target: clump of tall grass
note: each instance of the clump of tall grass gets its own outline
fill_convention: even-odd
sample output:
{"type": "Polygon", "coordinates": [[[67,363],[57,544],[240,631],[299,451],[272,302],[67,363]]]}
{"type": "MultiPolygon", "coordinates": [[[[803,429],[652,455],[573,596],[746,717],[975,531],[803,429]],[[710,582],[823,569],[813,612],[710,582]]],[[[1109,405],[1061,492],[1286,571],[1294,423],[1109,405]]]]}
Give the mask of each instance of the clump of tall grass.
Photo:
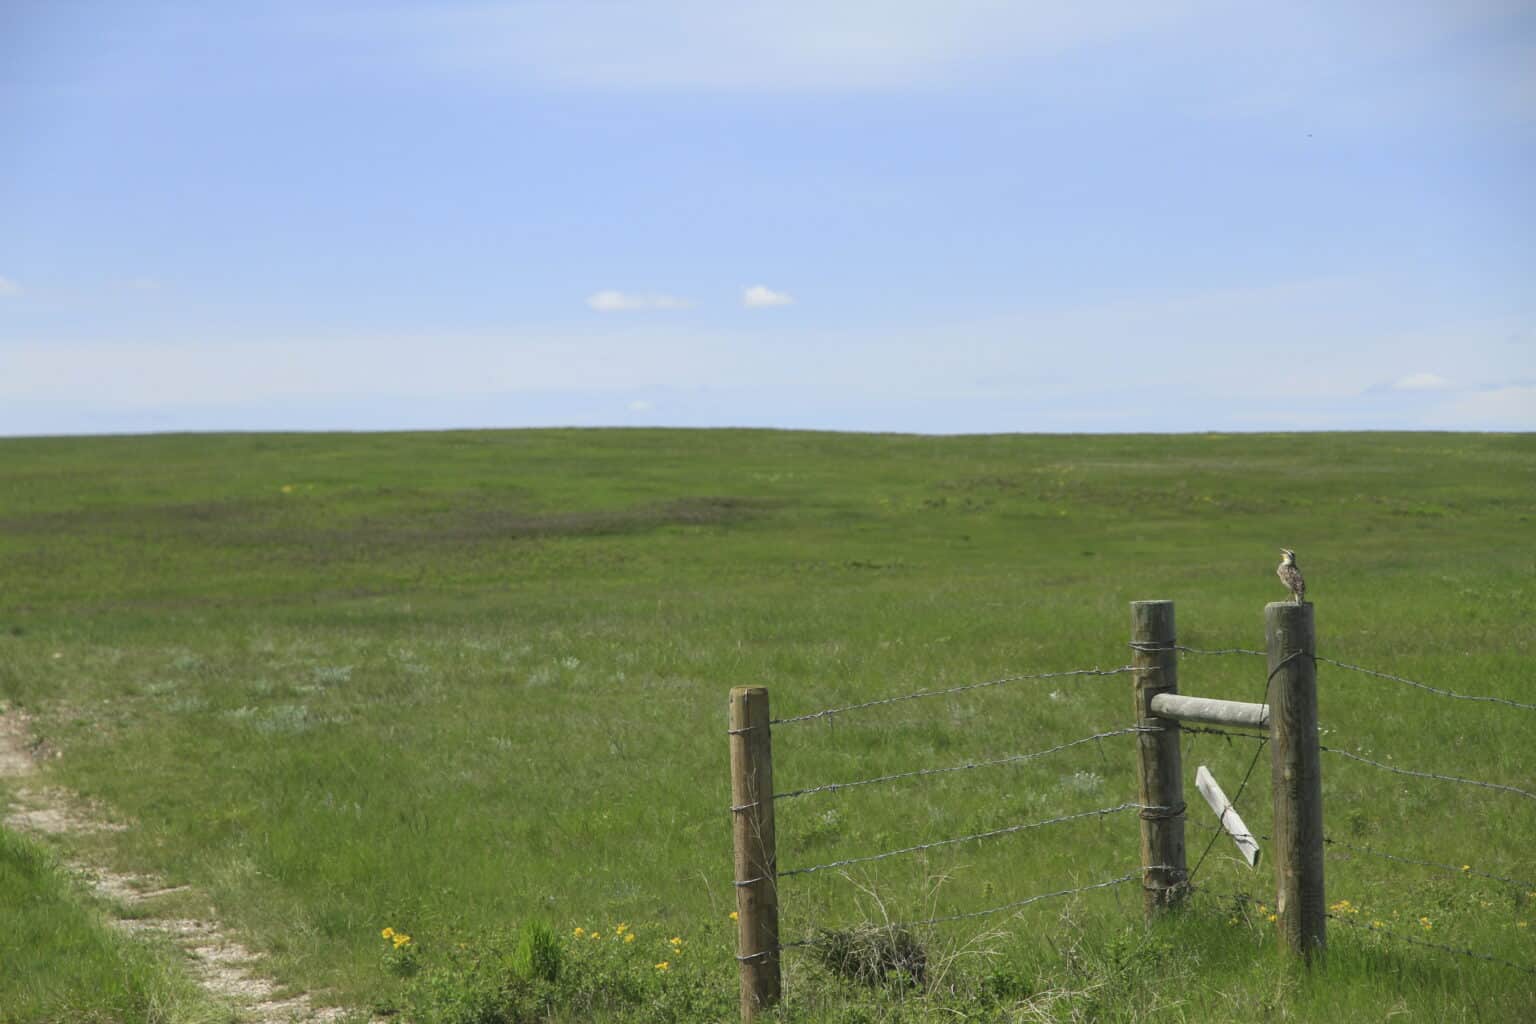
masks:
{"type": "Polygon", "coordinates": [[[894,925],[866,925],[847,929],[822,929],[815,943],[816,955],[820,962],[836,975],[869,986],[925,987],[928,979],[928,955],[925,946],[910,929],[894,925]]]}

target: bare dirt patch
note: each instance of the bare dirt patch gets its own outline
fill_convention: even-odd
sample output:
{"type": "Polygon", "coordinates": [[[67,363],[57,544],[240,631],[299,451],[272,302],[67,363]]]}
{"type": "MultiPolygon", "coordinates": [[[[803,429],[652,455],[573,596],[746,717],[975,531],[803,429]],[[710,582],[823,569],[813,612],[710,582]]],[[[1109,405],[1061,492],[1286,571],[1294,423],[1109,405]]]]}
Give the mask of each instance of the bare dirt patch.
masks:
{"type": "MultiPolygon", "coordinates": [[[[190,886],[168,886],[152,876],[120,873],[95,865],[69,861],[70,868],[86,881],[96,895],[118,906],[132,908],[138,917],[111,919],[114,926],[128,935],[166,937],[185,954],[194,977],[209,992],[231,1004],[243,1019],[258,1024],[330,1024],[355,1015],[341,1007],[315,1007],[306,993],[283,996],[281,987],[263,972],[263,958],[237,942],[223,924],[215,920],[155,916],[144,913],[148,905],[166,896],[196,892],[190,886]]],[[[33,739],[25,712],[0,702],[0,775],[10,792],[9,804],[0,804],[0,818],[8,828],[40,836],[63,836],[85,832],[123,830],[130,826],[105,820],[67,790],[35,784],[40,747],[33,739]]]]}

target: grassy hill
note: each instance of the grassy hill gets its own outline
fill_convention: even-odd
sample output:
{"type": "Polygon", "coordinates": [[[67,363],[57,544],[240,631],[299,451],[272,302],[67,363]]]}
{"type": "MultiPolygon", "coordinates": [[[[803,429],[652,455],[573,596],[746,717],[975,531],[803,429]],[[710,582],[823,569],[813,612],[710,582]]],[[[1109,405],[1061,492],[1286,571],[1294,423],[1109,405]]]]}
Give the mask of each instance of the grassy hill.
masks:
{"type": "MultiPolygon", "coordinates": [[[[351,1003],[450,1019],[506,961],[527,963],[536,921],[558,938],[561,979],[519,990],[555,1019],[728,1020],[736,1003],[724,700],[731,685],[768,685],[776,715],[1020,673],[1126,664],[1130,600],[1175,599],[1183,644],[1263,647],[1262,605],[1285,595],[1273,572],[1281,545],[1296,549],[1316,605],[1320,653],[1464,692],[1536,701],[1536,436],[1425,434],[909,437],[748,431],[552,430],[423,434],[182,436],[0,441],[0,697],[26,706],[55,757],[45,773],[134,827],[71,841],[76,852],[197,886],[287,982],[351,1003]],[[384,926],[412,935],[411,961],[389,953],[384,926]]],[[[1536,1018],[1532,975],[1372,933],[1370,925],[1536,967],[1533,892],[1480,875],[1535,879],[1536,801],[1328,760],[1324,762],[1326,831],[1341,843],[1474,870],[1455,873],[1329,847],[1328,890],[1365,928],[1333,927],[1328,970],[1306,977],[1284,965],[1263,912],[1220,895],[1273,896],[1269,864],[1251,873],[1222,839],[1196,878],[1206,893],[1182,919],[1144,930],[1135,886],[1123,886],[921,931],[943,979],[923,993],[868,989],[833,976],[804,953],[786,953],[786,1016],[799,1020],[927,1019],[1286,1020],[1515,1020],[1536,1018]]],[[[774,748],[780,790],[1029,752],[1130,723],[1128,676],[1017,683],[779,728],[774,748]]],[[[801,867],[1135,800],[1131,740],[1116,736],[1033,762],[806,797],[779,806],[780,867],[801,867]]],[[[858,923],[960,914],[1120,875],[1138,865],[1136,817],[1122,813],[782,881],[785,938],[858,923]]],[[[1403,766],[1536,790],[1536,712],[1455,700],[1325,666],[1318,676],[1325,743],[1403,766]]],[[[1260,700],[1263,663],[1237,656],[1185,659],[1180,688],[1204,696],[1260,700]]],[[[1193,792],[1194,766],[1206,763],[1231,793],[1252,759],[1252,746],[1199,735],[1185,741],[1193,823],[1209,823],[1193,792]]],[[[1252,826],[1268,832],[1268,775],[1257,771],[1240,804],[1252,826]]],[[[1207,833],[1190,828],[1192,859],[1207,833]]]]}

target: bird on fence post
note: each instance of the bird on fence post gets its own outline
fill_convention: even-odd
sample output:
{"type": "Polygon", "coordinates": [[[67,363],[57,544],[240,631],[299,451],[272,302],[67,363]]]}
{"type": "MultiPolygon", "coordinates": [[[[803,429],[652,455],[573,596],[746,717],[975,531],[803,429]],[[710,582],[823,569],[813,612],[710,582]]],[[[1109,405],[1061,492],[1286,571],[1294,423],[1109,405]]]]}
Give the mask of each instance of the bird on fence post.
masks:
{"type": "Polygon", "coordinates": [[[1293,603],[1302,603],[1305,596],[1305,582],[1297,564],[1294,551],[1281,548],[1282,560],[1277,569],[1277,575],[1292,594],[1293,603]]]}

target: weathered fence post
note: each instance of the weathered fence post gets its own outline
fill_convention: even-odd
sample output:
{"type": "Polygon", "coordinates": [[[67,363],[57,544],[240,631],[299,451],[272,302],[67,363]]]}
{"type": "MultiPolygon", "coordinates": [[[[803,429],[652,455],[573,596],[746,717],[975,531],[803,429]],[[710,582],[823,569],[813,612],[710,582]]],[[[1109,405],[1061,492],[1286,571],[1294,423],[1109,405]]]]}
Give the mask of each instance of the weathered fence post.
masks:
{"type": "Polygon", "coordinates": [[[1324,891],[1323,831],[1313,604],[1277,602],[1266,605],[1265,615],[1272,756],[1273,819],[1277,889],[1276,908],[1278,927],[1284,947],[1308,962],[1325,951],[1326,905],[1324,891]]]}
{"type": "Polygon", "coordinates": [[[769,697],[766,687],[735,687],[730,692],[729,721],[735,886],[738,917],[738,950],[741,1019],[745,1022],[753,1022],[759,1011],[778,1002],[781,991],[769,697]]]}
{"type": "Polygon", "coordinates": [[[1185,838],[1185,824],[1179,722],[1154,716],[1150,703],[1156,694],[1177,693],[1177,652],[1173,601],[1132,601],[1132,637],[1136,725],[1147,730],[1137,735],[1141,850],[1145,912],[1148,917],[1184,902],[1188,892],[1185,838]]]}

